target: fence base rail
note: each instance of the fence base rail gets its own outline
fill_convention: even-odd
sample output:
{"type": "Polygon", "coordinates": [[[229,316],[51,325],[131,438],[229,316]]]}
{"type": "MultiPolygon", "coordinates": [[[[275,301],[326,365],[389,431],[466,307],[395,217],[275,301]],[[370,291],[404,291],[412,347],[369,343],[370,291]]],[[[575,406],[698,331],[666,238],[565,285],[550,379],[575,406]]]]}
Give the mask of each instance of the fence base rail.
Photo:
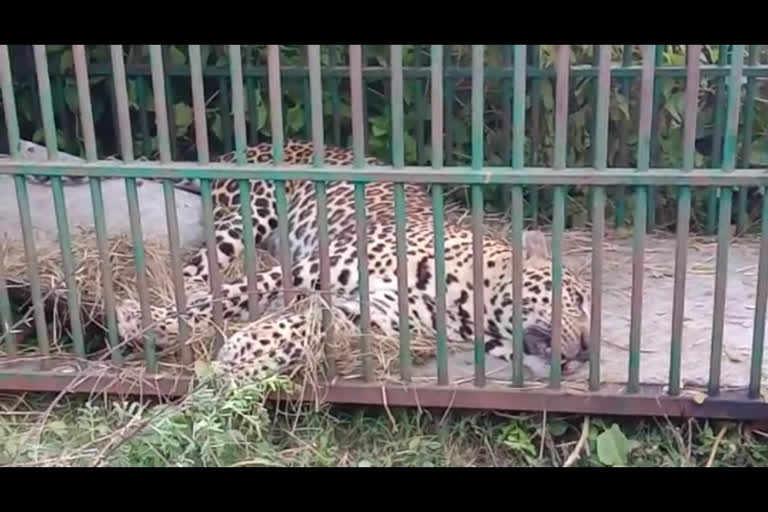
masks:
{"type": "MultiPolygon", "coordinates": [[[[383,383],[342,380],[292,397],[274,396],[276,400],[288,399],[333,404],[475,410],[540,411],[575,414],[602,415],[653,416],[763,421],[768,420],[768,404],[762,399],[749,399],[746,390],[724,390],[716,396],[707,396],[703,390],[690,391],[684,390],[677,396],[670,396],[660,385],[642,385],[637,393],[627,394],[623,385],[605,384],[599,392],[576,392],[565,389],[535,388],[521,388],[491,383],[479,389],[471,385],[452,385],[383,383]]],[[[70,358],[21,359],[0,362],[0,389],[6,391],[37,392],[57,392],[178,398],[192,391],[198,381],[191,372],[173,374],[161,373],[137,376],[118,369],[95,369],[86,363],[70,358]]]]}

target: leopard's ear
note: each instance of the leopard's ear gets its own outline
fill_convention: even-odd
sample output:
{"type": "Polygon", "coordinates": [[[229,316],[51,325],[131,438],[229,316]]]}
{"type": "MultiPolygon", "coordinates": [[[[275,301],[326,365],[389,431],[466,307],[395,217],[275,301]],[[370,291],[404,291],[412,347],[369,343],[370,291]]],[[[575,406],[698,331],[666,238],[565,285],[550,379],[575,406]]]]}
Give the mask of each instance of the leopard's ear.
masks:
{"type": "Polygon", "coordinates": [[[538,258],[539,259],[549,259],[550,255],[547,241],[545,236],[541,231],[535,230],[524,231],[523,238],[523,246],[525,258],[526,260],[538,258]]]}

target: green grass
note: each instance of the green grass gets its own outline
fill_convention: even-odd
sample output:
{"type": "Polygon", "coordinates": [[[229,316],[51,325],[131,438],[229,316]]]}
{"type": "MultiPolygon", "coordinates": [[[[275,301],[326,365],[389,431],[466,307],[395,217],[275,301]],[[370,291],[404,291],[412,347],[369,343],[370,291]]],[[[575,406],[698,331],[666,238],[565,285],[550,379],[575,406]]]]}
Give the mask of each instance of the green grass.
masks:
{"type": "Polygon", "coordinates": [[[768,466],[768,435],[760,426],[736,423],[685,420],[608,418],[531,414],[482,413],[459,411],[324,407],[316,410],[310,406],[277,409],[264,400],[265,392],[280,383],[272,382],[241,388],[205,386],[178,403],[151,403],[111,398],[47,394],[0,395],[0,466],[230,466],[234,465],[305,466],[559,466],[595,466],[614,465],[647,466],[768,466]]]}

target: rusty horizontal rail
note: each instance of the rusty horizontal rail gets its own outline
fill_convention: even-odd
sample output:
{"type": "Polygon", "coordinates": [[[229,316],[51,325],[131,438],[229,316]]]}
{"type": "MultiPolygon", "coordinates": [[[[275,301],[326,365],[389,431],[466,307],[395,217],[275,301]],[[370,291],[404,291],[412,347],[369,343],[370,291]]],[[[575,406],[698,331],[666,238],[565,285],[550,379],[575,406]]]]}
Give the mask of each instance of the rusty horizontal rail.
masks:
{"type": "MultiPolygon", "coordinates": [[[[410,385],[369,383],[359,380],[341,380],[332,385],[319,387],[316,394],[308,390],[302,395],[281,398],[339,404],[456,409],[520,411],[547,411],[551,413],[625,415],[636,416],[666,416],[670,417],[732,419],[763,421],[768,419],[768,405],[760,399],[748,399],[745,391],[723,391],[719,396],[702,399],[704,390],[674,396],[665,395],[660,385],[641,385],[637,393],[627,397],[620,386],[604,385],[600,392],[569,392],[544,388],[524,389],[489,383],[481,390],[469,385],[460,386],[452,385],[445,386],[415,383],[410,385]]],[[[72,371],[73,360],[53,358],[14,364],[10,362],[0,363],[0,388],[10,391],[68,392],[89,394],[104,393],[116,395],[153,396],[172,398],[184,396],[193,390],[199,383],[190,372],[178,375],[145,375],[140,378],[119,372],[89,371],[72,371]],[[68,373],[55,368],[71,368],[68,373]]]]}

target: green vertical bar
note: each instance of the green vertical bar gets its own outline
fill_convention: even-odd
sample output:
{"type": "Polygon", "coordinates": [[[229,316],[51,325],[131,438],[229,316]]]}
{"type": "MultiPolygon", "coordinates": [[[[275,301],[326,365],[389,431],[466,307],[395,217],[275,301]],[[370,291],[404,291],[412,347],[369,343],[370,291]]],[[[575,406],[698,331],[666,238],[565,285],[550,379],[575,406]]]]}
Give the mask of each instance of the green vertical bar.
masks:
{"type": "MultiPolygon", "coordinates": [[[[617,156],[617,162],[618,166],[628,166],[628,154],[627,133],[629,129],[629,119],[624,119],[619,128],[619,152],[617,156]]],[[[626,201],[625,200],[626,190],[624,186],[616,186],[615,209],[615,226],[618,228],[624,226],[625,218],[626,201]]],[[[622,67],[629,67],[632,63],[632,45],[624,45],[623,50],[622,63],[622,67]]],[[[621,80],[621,91],[627,102],[629,109],[629,102],[631,91],[631,78],[625,78],[621,80]]]]}
{"type": "MultiPolygon", "coordinates": [[[[523,347],[522,273],[523,267],[523,251],[522,236],[524,215],[523,206],[523,187],[516,185],[511,187],[512,203],[513,278],[513,386],[520,387],[524,384],[523,347]]],[[[526,67],[527,61],[525,45],[514,45],[514,76],[513,81],[514,91],[512,111],[512,135],[511,162],[514,169],[520,170],[524,169],[526,86],[526,67]]]]}
{"type": "MultiPolygon", "coordinates": [[[[566,189],[562,186],[555,186],[553,193],[552,252],[552,330],[551,353],[550,388],[559,389],[561,384],[562,305],[562,242],[565,225],[565,209],[566,189]]],[[[567,148],[567,134],[570,48],[567,44],[557,46],[556,65],[555,118],[555,137],[553,169],[562,170],[566,168],[567,148]]]]}
{"type": "MultiPolygon", "coordinates": [[[[275,165],[281,165],[284,158],[284,133],[282,113],[282,100],[279,45],[268,45],[268,84],[270,104],[272,141],[273,145],[273,161],[275,165]]],[[[291,303],[294,296],[291,263],[291,253],[288,232],[288,215],[287,210],[288,206],[286,194],[286,182],[278,179],[275,184],[278,221],[279,247],[279,258],[282,270],[282,280],[286,304],[291,303]]]]}
{"type": "MultiPolygon", "coordinates": [[[[24,175],[15,175],[14,179],[17,201],[21,223],[28,277],[34,312],[34,318],[38,343],[42,355],[46,356],[50,354],[48,335],[41,290],[37,254],[34,240],[34,236],[26,181],[24,175]]],[[[18,154],[14,158],[18,158],[18,154]]]]}
{"type": "MultiPolygon", "coordinates": [[[[712,340],[709,383],[708,390],[710,395],[714,396],[719,394],[723,336],[727,283],[727,272],[728,254],[732,208],[732,186],[720,188],[718,240],[713,315],[712,340]]],[[[727,114],[725,122],[725,130],[723,150],[722,169],[726,173],[735,170],[739,122],[739,110],[741,98],[742,75],[744,56],[744,45],[733,45],[733,51],[728,85],[727,114]]]]}
{"type": "MultiPolygon", "coordinates": [[[[473,242],[473,293],[474,316],[475,382],[476,387],[483,387],[486,381],[485,370],[485,345],[484,341],[485,321],[484,317],[483,274],[484,261],[483,254],[483,243],[484,235],[483,218],[484,210],[482,185],[471,185],[471,211],[473,242]]],[[[472,45],[472,80],[471,95],[472,119],[471,130],[472,152],[472,170],[478,172],[482,171],[484,159],[483,136],[484,122],[484,45],[472,45]]]]}
{"type": "MultiPolygon", "coordinates": [[[[118,138],[123,162],[128,163],[133,162],[134,157],[125,68],[122,46],[118,45],[111,45],[111,57],[118,129],[118,138]]],[[[105,304],[108,309],[108,315],[113,315],[109,311],[114,309],[114,298],[111,280],[105,276],[113,274],[108,256],[109,250],[106,232],[106,223],[102,213],[104,209],[100,186],[95,184],[92,179],[91,186],[93,208],[100,254],[103,258],[102,266],[105,277],[105,304]]],[[[144,330],[148,329],[152,322],[148,299],[145,270],[135,262],[142,326],[144,330]]],[[[132,234],[139,234],[138,243],[134,236],[133,242],[135,254],[141,253],[143,263],[143,249],[141,235],[140,218],[134,202],[133,206],[129,201],[129,216],[132,234]]],[[[135,180],[126,179],[125,183],[127,195],[132,190],[135,196],[136,187],[135,180]]],[[[113,353],[113,359],[121,356],[117,346],[113,353]]],[[[144,99],[139,98],[140,103],[146,107],[146,103],[141,103],[144,99]]],[[[115,342],[120,342],[115,333],[115,342]]],[[[81,55],[84,62],[86,55],[81,55]]],[[[146,334],[151,337],[151,332],[146,334]]]]}
{"type": "MultiPolygon", "coordinates": [[[[322,324],[324,332],[326,368],[328,378],[332,381],[336,374],[336,360],[330,342],[333,338],[333,326],[331,314],[332,296],[330,289],[329,237],[328,230],[327,195],[326,183],[318,180],[315,185],[317,202],[319,259],[320,265],[319,274],[321,291],[324,295],[327,307],[323,308],[322,317],[322,324]]],[[[308,58],[310,81],[310,94],[312,114],[312,137],[314,153],[313,158],[313,167],[318,168],[323,166],[325,158],[324,144],[323,99],[321,65],[321,53],[319,45],[308,45],[308,58]]]]}
{"type": "MultiPolygon", "coordinates": [[[[414,79],[417,86],[417,93],[415,97],[416,128],[417,160],[418,165],[422,166],[426,164],[425,140],[425,121],[426,113],[425,98],[423,92],[425,81],[420,78],[414,79]]],[[[420,68],[423,64],[421,49],[421,45],[414,45],[415,59],[415,65],[420,68]]]]}
{"type": "Polygon", "coordinates": [[[112,351],[112,361],[118,365],[122,363],[122,354],[120,349],[114,298],[114,287],[110,260],[105,218],[106,214],[101,186],[101,180],[91,177],[89,181],[92,201],[92,206],[97,243],[102,271],[109,270],[109,274],[103,272],[104,302],[107,330],[107,338],[112,351]]]}
{"type": "MultiPolygon", "coordinates": [[[[14,180],[26,260],[36,333],[40,350],[43,356],[49,355],[49,343],[40,283],[37,256],[32,227],[30,208],[25,176],[15,175],[14,180]]],[[[19,129],[8,49],[7,45],[0,45],[0,87],[2,88],[4,113],[8,136],[9,152],[13,159],[20,159],[20,142],[19,129]]]]}
{"type": "MultiPolygon", "coordinates": [[[[506,74],[500,79],[501,92],[502,96],[501,103],[501,133],[502,141],[501,145],[502,161],[502,165],[510,165],[512,158],[512,98],[514,86],[513,81],[508,78],[506,74]]],[[[502,69],[505,73],[512,68],[513,45],[502,45],[502,69]]],[[[511,197],[512,193],[509,185],[505,184],[500,187],[500,197],[502,208],[506,211],[511,210],[511,197]]]]}
{"type": "Polygon", "coordinates": [[[766,197],[768,190],[763,186],[763,197],[761,242],[758,271],[757,289],[755,303],[750,379],[749,388],[749,397],[753,399],[759,398],[761,393],[762,367],[764,351],[764,344],[766,320],[766,308],[768,300],[768,201],[766,197]]]}
{"type": "Polygon", "coordinates": [[[126,178],[126,195],[131,225],[131,231],[134,255],[134,263],[136,270],[137,284],[144,336],[145,358],[148,371],[154,373],[157,369],[157,363],[155,339],[152,329],[153,322],[150,308],[146,270],[145,252],[143,238],[143,234],[138,197],[136,178],[126,178]]]}
{"type": "Polygon", "coordinates": [[[137,101],[139,108],[139,121],[142,141],[141,144],[141,154],[145,157],[149,157],[151,153],[151,137],[149,131],[149,121],[147,105],[147,87],[144,75],[135,77],[137,101]]]}
{"type": "MultiPolygon", "coordinates": [[[[644,266],[644,256],[646,225],[648,210],[648,191],[646,186],[638,186],[636,192],[634,220],[632,277],[632,294],[631,303],[628,382],[626,389],[627,393],[635,393],[639,391],[639,375],[642,315],[644,266]]],[[[637,154],[637,172],[646,172],[650,166],[650,153],[653,110],[653,97],[655,70],[654,59],[655,45],[646,45],[642,47],[643,56],[642,65],[640,113],[637,154]]]]}
{"type": "MultiPolygon", "coordinates": [[[[432,187],[433,229],[434,233],[436,312],[437,374],[438,385],[447,385],[449,380],[447,361],[446,306],[445,260],[444,207],[443,184],[435,183],[432,187]]],[[[439,45],[431,45],[431,130],[432,168],[438,170],[443,167],[443,110],[444,106],[443,89],[443,47],[439,45]]]]}
{"type": "MultiPolygon", "coordinates": [[[[445,126],[445,132],[444,141],[445,139],[444,159],[445,163],[450,166],[455,162],[454,153],[455,117],[453,110],[456,80],[451,77],[445,77],[444,82],[445,96],[444,94],[445,126]]],[[[450,46],[446,45],[448,51],[444,51],[444,67],[451,67],[450,46]]]]}
{"type": "Polygon", "coordinates": [[[402,45],[391,45],[391,77],[392,127],[392,153],[393,163],[396,168],[401,168],[405,166],[404,153],[404,133],[403,92],[402,45]]]}
{"type": "MultiPolygon", "coordinates": [[[[746,96],[744,106],[743,136],[742,143],[741,166],[745,168],[751,168],[751,159],[752,139],[754,123],[755,103],[755,98],[757,90],[757,82],[753,76],[747,77],[746,96]]],[[[740,187],[738,192],[737,207],[737,233],[742,234],[747,228],[748,221],[747,200],[748,187],[740,187]]],[[[748,66],[755,66],[758,62],[758,58],[760,45],[749,45],[748,54],[748,66]]]]}
{"type": "Polygon", "coordinates": [[[361,100],[363,119],[362,125],[363,129],[361,134],[363,147],[362,145],[363,154],[368,154],[369,148],[369,138],[367,132],[367,127],[369,126],[368,111],[368,101],[367,96],[368,81],[363,70],[367,65],[368,60],[367,57],[368,50],[366,45],[360,45],[361,51],[361,78],[362,82],[361,93],[361,100]]]}
{"type": "MultiPolygon", "coordinates": [[[[600,386],[600,357],[602,321],[602,305],[603,241],[604,237],[606,193],[604,187],[595,187],[592,192],[592,250],[591,291],[590,364],[589,386],[591,391],[597,391],[600,386]]],[[[610,69],[611,65],[611,45],[601,45],[599,51],[596,99],[597,110],[595,119],[594,132],[594,166],[596,174],[607,169],[609,108],[611,81],[610,69]]]]}
{"type": "MultiPolygon", "coordinates": [[[[397,274],[398,286],[399,326],[400,361],[400,368],[401,376],[404,382],[411,382],[411,359],[408,290],[407,275],[408,266],[407,261],[406,217],[404,185],[400,183],[394,183],[394,198],[396,237],[397,274]]],[[[405,164],[404,154],[403,91],[402,45],[391,45],[391,72],[392,132],[393,164],[394,168],[403,168],[405,164]]],[[[426,155],[420,154],[420,159],[426,155]]]]}
{"type": "MultiPolygon", "coordinates": [[[[65,118],[66,112],[66,104],[64,96],[64,79],[62,75],[56,74],[53,79],[52,101],[53,101],[55,113],[54,121],[60,125],[65,139],[71,139],[71,129],[65,118]]],[[[79,146],[78,145],[78,155],[82,157],[79,146]]]]}
{"type": "MultiPolygon", "coordinates": [[[[304,135],[308,141],[312,136],[312,119],[311,100],[310,81],[308,76],[302,79],[303,91],[303,103],[304,107],[303,111],[304,117],[304,135]]],[[[308,64],[308,57],[305,47],[304,53],[307,60],[307,66],[308,64]]]]}
{"type": "Polygon", "coordinates": [[[134,151],[132,137],[131,123],[127,90],[127,84],[125,67],[123,53],[123,49],[121,45],[110,45],[113,78],[113,86],[115,97],[115,108],[119,148],[124,162],[134,161],[134,151]]]}
{"type": "MultiPolygon", "coordinates": [[[[591,158],[593,167],[595,168],[599,142],[600,141],[596,140],[598,129],[597,125],[599,121],[599,113],[595,114],[592,119],[592,125],[590,128],[590,138],[592,142],[590,146],[591,152],[591,158]]],[[[595,105],[599,111],[598,101],[599,103],[599,79],[597,76],[593,81],[591,91],[591,105],[595,105]]],[[[591,65],[593,69],[599,67],[602,46],[598,45],[592,45],[592,61],[591,65]]],[[[608,48],[609,52],[611,51],[610,45],[608,48]]],[[[592,192],[591,188],[588,193],[592,192]]]]}
{"type": "MultiPolygon", "coordinates": [[[[184,364],[190,364],[192,356],[186,342],[189,335],[190,329],[185,317],[187,308],[184,282],[183,280],[180,238],[173,180],[167,179],[163,181],[163,187],[170,259],[170,267],[176,305],[178,328],[177,340],[184,364]]],[[[166,164],[172,161],[174,152],[172,143],[173,137],[169,125],[169,116],[173,111],[166,103],[165,91],[171,91],[165,82],[167,71],[163,63],[164,59],[161,45],[150,45],[151,68],[153,87],[154,91],[162,91],[164,94],[155,94],[156,128],[158,136],[161,163],[166,164]]]]}
{"type": "MultiPolygon", "coordinates": [[[[658,126],[660,118],[660,112],[656,109],[652,113],[651,135],[650,139],[651,143],[649,162],[649,168],[659,161],[660,145],[660,138],[658,134],[658,126]]],[[[656,189],[653,187],[646,187],[647,206],[648,210],[647,215],[646,230],[650,233],[655,229],[656,209],[656,189]]],[[[654,83],[653,104],[657,106],[661,104],[662,86],[664,80],[656,79],[654,83]]],[[[663,54],[666,45],[656,45],[654,55],[654,66],[659,67],[663,66],[663,54]]]]}
{"type": "MultiPolygon", "coordinates": [[[[113,93],[107,95],[108,97],[109,111],[112,117],[113,139],[115,145],[115,149],[119,150],[121,142],[120,137],[119,116],[117,111],[116,98],[114,94],[115,91],[115,86],[113,77],[110,74],[105,79],[105,87],[113,93]]],[[[123,57],[122,49],[122,45],[109,45],[110,53],[110,63],[114,55],[113,52],[115,47],[119,47],[120,57],[123,57]]]]}
{"type": "MultiPolygon", "coordinates": [[[[716,90],[715,105],[714,130],[712,144],[712,166],[716,166],[720,164],[722,156],[722,146],[725,99],[725,77],[718,77],[716,82],[717,92],[716,90]]],[[[717,187],[710,187],[708,193],[707,216],[706,234],[711,235],[715,234],[717,211],[717,187]]],[[[728,62],[727,55],[727,45],[718,45],[718,65],[722,67],[726,66],[728,62]]]]}
{"type": "MultiPolygon", "coordinates": [[[[0,45],[0,87],[4,108],[5,123],[8,136],[9,152],[12,158],[18,158],[19,148],[19,141],[18,124],[16,116],[15,98],[13,91],[9,57],[7,45],[0,45]]],[[[13,323],[4,275],[0,275],[0,321],[2,325],[2,340],[0,344],[5,344],[7,354],[11,356],[16,355],[16,347],[14,338],[11,333],[13,323]]]]}
{"type": "MultiPolygon", "coordinates": [[[[590,140],[592,141],[590,146],[592,163],[593,167],[596,167],[596,156],[598,149],[599,142],[594,139],[596,139],[598,130],[599,114],[593,116],[592,125],[590,128],[590,140]]],[[[596,45],[592,45],[592,67],[596,69],[599,65],[601,52],[604,46],[596,45]]],[[[591,105],[595,105],[599,109],[598,101],[599,89],[599,78],[595,78],[592,85],[591,98],[591,105]]],[[[587,191],[587,203],[594,206],[593,196],[596,191],[590,186],[587,191]]],[[[593,208],[587,208],[586,216],[588,221],[592,222],[593,208]]],[[[608,48],[609,56],[611,51],[611,47],[609,44],[608,48]]],[[[594,222],[593,224],[593,232],[594,230],[594,222]]]]}
{"type": "Polygon", "coordinates": [[[551,245],[552,251],[552,335],[550,381],[550,388],[559,389],[561,384],[561,356],[562,318],[562,243],[565,226],[565,201],[566,191],[565,187],[558,186],[553,189],[553,212],[551,245]]]}
{"type": "MultiPolygon", "coordinates": [[[[200,179],[200,185],[203,219],[203,231],[206,242],[209,276],[209,283],[212,300],[212,313],[213,321],[216,327],[215,331],[213,352],[217,354],[224,342],[224,336],[221,329],[224,325],[223,306],[221,300],[221,270],[219,266],[214,227],[213,202],[211,186],[211,179],[200,179]]],[[[209,161],[209,151],[202,68],[200,45],[189,45],[189,53],[190,75],[194,113],[196,150],[198,155],[198,162],[202,165],[206,165],[209,161]]]]}
{"type": "Polygon", "coordinates": [[[396,182],[394,190],[396,230],[397,267],[400,334],[400,367],[402,379],[406,382],[411,382],[411,362],[409,320],[409,309],[407,275],[407,258],[406,219],[405,196],[403,184],[396,182]]]}
{"type": "MultiPolygon", "coordinates": [[[[67,304],[69,312],[72,339],[78,356],[85,357],[85,352],[80,311],[80,302],[75,279],[75,268],[63,189],[61,176],[53,176],[51,182],[58,234],[62,256],[62,266],[67,289],[67,304]]],[[[44,45],[34,45],[35,63],[46,145],[49,160],[55,160],[58,156],[57,139],[46,52],[44,45]]]]}
{"type": "MultiPolygon", "coordinates": [[[[531,110],[530,120],[531,142],[530,155],[531,153],[530,165],[535,166],[539,165],[539,140],[541,132],[539,128],[541,117],[541,89],[542,79],[531,78],[531,92],[530,96],[531,110]]],[[[532,228],[538,228],[539,214],[540,209],[539,202],[539,187],[534,186],[530,188],[530,209],[532,217],[532,228]]],[[[531,66],[536,69],[539,69],[540,53],[539,45],[531,45],[531,66]]]]}
{"type": "MultiPolygon", "coordinates": [[[[365,197],[365,185],[361,183],[355,183],[354,193],[356,226],[359,285],[361,348],[363,355],[363,375],[366,382],[371,382],[373,378],[373,365],[372,356],[369,349],[370,309],[367,238],[367,227],[365,197]]],[[[360,45],[350,45],[349,49],[350,61],[350,86],[354,164],[355,169],[362,169],[365,164],[364,141],[364,128],[362,62],[362,50],[360,45]]]]}
{"type": "Polygon", "coordinates": [[[258,144],[258,122],[259,124],[257,90],[256,85],[257,83],[255,77],[246,77],[247,91],[248,113],[250,129],[248,133],[248,143],[252,146],[258,144]]]}
{"type": "MultiPolygon", "coordinates": [[[[152,330],[153,321],[150,306],[142,228],[137,189],[136,178],[125,178],[125,186],[134,257],[134,263],[140,308],[147,367],[149,372],[155,372],[157,368],[155,348],[155,339],[152,330]]],[[[121,50],[113,49],[113,57],[112,61],[116,99],[120,132],[121,150],[124,162],[129,163],[134,161],[128,100],[124,64],[121,50]]],[[[148,120],[142,119],[142,130],[144,134],[144,154],[148,156],[148,120]]],[[[138,94],[140,103],[146,111],[146,100],[138,94]]]]}
{"type": "MultiPolygon", "coordinates": [[[[250,191],[250,184],[248,180],[238,180],[238,184],[240,199],[240,213],[242,218],[245,266],[246,270],[249,317],[249,321],[255,321],[259,315],[256,286],[256,266],[253,227],[253,223],[245,221],[252,218],[250,191]]],[[[237,165],[246,165],[246,133],[244,111],[244,100],[242,70],[242,59],[239,45],[229,45],[229,58],[234,132],[235,152],[237,165]]],[[[225,135],[225,143],[232,140],[232,132],[228,128],[222,131],[225,135]]],[[[221,91],[222,101],[229,109],[229,100],[224,98],[228,89],[221,91]]],[[[230,126],[227,121],[222,126],[230,126]]]]}
{"type": "Polygon", "coordinates": [[[168,121],[168,129],[169,147],[171,159],[178,158],[177,147],[177,140],[174,105],[175,97],[171,76],[168,72],[169,65],[168,50],[168,45],[158,45],[161,49],[161,59],[163,70],[164,91],[166,100],[166,113],[168,121]]]}
{"type": "Polygon", "coordinates": [[[227,78],[223,76],[219,78],[219,113],[222,119],[222,140],[225,153],[233,150],[233,134],[230,122],[230,112],[229,87],[227,78]]]}
{"type": "MultiPolygon", "coordinates": [[[[679,189],[677,231],[674,284],[669,382],[668,386],[670,395],[675,396],[680,393],[680,382],[685,295],[685,282],[687,270],[687,258],[691,204],[691,188],[686,186],[679,189]]],[[[696,127],[700,78],[700,63],[701,45],[689,45],[687,49],[687,67],[686,100],[683,142],[683,171],[689,172],[694,168],[696,127]]]]}
{"type": "MultiPolygon", "coordinates": [[[[332,115],[332,123],[333,145],[342,146],[341,135],[340,99],[339,94],[339,80],[336,76],[329,79],[330,83],[332,115]]],[[[329,45],[329,67],[334,68],[337,64],[337,50],[336,45],[329,45]]]]}
{"type": "Polygon", "coordinates": [[[13,318],[11,313],[10,304],[6,284],[4,277],[0,276],[0,322],[2,325],[0,329],[0,347],[5,347],[6,356],[15,356],[17,352],[16,344],[12,332],[13,318]]]}

